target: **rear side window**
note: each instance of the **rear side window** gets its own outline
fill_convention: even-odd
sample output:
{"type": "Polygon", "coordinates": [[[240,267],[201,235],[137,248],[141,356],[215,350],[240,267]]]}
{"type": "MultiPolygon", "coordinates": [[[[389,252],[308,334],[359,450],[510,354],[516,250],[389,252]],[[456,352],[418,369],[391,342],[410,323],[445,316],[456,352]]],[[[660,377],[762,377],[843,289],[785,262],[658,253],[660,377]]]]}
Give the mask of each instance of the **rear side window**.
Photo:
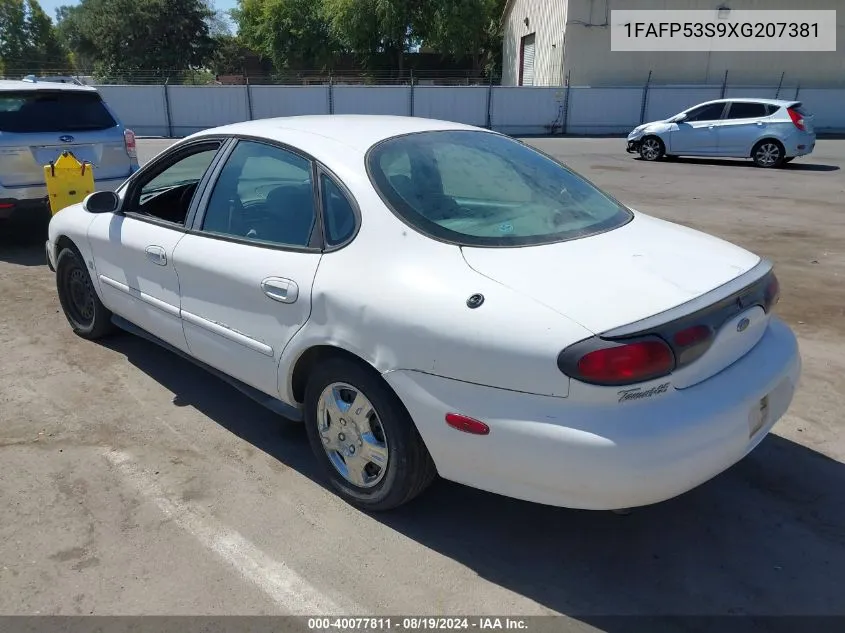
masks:
{"type": "Polygon", "coordinates": [[[105,107],[97,93],[62,91],[27,91],[23,92],[0,92],[0,131],[12,133],[69,132],[104,130],[114,127],[118,124],[105,107]]]}
{"type": "Polygon", "coordinates": [[[325,237],[327,246],[336,246],[341,244],[352,236],[355,230],[356,222],[355,213],[351,204],[346,196],[337,184],[331,179],[323,174],[321,181],[325,219],[325,237]]]}
{"type": "Polygon", "coordinates": [[[202,231],[279,246],[308,247],[316,217],[311,162],[302,156],[272,145],[250,141],[239,141],[219,175],[206,209],[202,231]]]}
{"type": "Polygon", "coordinates": [[[728,119],[750,119],[768,116],[769,113],[765,104],[746,102],[734,102],[731,105],[728,115],[728,119]]]}
{"type": "Polygon", "coordinates": [[[391,138],[373,147],[368,154],[368,170],[373,184],[394,213],[420,232],[434,238],[460,245],[510,247],[558,242],[609,231],[628,222],[632,216],[624,207],[558,162],[511,138],[487,132],[467,131],[430,131],[391,138]]]}

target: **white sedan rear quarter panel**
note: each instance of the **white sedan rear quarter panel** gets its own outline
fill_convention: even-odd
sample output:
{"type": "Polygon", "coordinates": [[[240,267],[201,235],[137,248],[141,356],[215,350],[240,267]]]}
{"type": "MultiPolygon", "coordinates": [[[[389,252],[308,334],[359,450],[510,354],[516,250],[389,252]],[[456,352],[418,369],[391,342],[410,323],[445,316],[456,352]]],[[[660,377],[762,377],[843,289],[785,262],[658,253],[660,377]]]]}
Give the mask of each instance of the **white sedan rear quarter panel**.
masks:
{"type": "Polygon", "coordinates": [[[567,395],[569,379],[555,366],[559,352],[572,343],[590,336],[588,331],[554,311],[471,270],[462,259],[459,247],[426,238],[400,221],[386,207],[361,171],[364,158],[361,154],[358,175],[334,168],[352,191],[364,215],[359,234],[349,246],[323,256],[315,278],[311,318],[286,349],[281,363],[280,392],[290,398],[290,379],[284,370],[291,371],[296,359],[312,345],[332,344],[359,355],[381,372],[409,369],[507,389],[562,397],[567,395]],[[486,298],[479,308],[469,309],[466,299],[479,292],[486,298]]]}

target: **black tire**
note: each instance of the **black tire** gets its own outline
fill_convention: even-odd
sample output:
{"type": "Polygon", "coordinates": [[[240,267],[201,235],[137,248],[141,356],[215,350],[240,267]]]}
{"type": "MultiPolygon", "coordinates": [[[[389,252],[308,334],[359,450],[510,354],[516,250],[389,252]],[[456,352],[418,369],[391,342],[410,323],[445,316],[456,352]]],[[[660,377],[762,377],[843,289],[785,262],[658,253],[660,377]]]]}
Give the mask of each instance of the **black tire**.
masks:
{"type": "Polygon", "coordinates": [[[754,146],[751,153],[751,157],[755,165],[762,168],[776,168],[783,164],[785,151],[783,145],[778,141],[774,139],[763,139],[754,146]]]}
{"type": "Polygon", "coordinates": [[[435,466],[411,418],[401,401],[377,373],[368,366],[350,359],[332,358],[318,365],[310,377],[305,392],[305,425],[311,447],[332,487],[345,500],[356,507],[369,511],[384,511],[403,505],[425,490],[437,476],[435,466]],[[349,482],[333,464],[324,445],[318,425],[319,402],[322,392],[336,383],[350,385],[370,401],[381,425],[388,452],[385,471],[380,480],[371,487],[362,487],[349,482]]]}
{"type": "Polygon", "coordinates": [[[75,248],[64,248],[56,259],[56,281],[59,300],[65,315],[74,332],[82,338],[93,340],[101,338],[114,331],[114,326],[111,320],[112,314],[101,302],[95,290],[88,270],[80,253],[75,248]]]}
{"type": "Polygon", "coordinates": [[[649,161],[656,161],[662,159],[665,155],[665,145],[659,137],[653,136],[645,136],[640,143],[639,150],[640,157],[644,160],[649,161]]]}

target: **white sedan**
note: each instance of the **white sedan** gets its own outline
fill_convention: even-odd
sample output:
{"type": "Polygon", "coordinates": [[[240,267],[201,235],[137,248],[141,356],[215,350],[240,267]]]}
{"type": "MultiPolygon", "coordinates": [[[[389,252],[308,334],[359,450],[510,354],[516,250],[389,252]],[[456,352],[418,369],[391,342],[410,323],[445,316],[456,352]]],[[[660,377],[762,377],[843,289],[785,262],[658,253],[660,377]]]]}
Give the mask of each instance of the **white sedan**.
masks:
{"type": "Polygon", "coordinates": [[[724,241],[629,209],[553,159],[507,136],[470,126],[418,118],[375,116],[311,116],[252,121],[206,130],[176,143],[134,174],[117,192],[98,192],[53,217],[46,247],[62,307],[74,332],[87,339],[103,337],[116,326],[148,338],[196,362],[287,417],[303,420],[313,449],[334,489],[351,503],[371,511],[397,507],[422,492],[435,476],[516,498],[573,508],[618,509],[655,503],[688,491],[739,461],[760,442],[790,405],[802,364],[792,331],[772,313],[780,292],[770,262],[724,241]]]}

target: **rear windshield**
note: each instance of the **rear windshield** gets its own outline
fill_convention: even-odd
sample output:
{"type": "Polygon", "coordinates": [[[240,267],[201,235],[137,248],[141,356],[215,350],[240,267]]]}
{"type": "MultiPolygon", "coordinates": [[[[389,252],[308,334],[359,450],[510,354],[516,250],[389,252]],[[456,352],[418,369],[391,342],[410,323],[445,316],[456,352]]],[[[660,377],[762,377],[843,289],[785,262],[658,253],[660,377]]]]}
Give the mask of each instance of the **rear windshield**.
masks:
{"type": "Polygon", "coordinates": [[[368,156],[368,170],[374,185],[386,202],[399,217],[416,229],[434,238],[462,245],[503,247],[542,244],[572,239],[611,230],[628,222],[633,215],[617,202],[559,163],[519,142],[501,135],[480,131],[435,131],[410,134],[386,140],[372,148],[368,156]]]}
{"type": "Polygon", "coordinates": [[[109,129],[117,124],[103,104],[98,94],[66,91],[31,91],[27,92],[0,92],[0,131],[15,133],[66,132],[109,129]]]}

